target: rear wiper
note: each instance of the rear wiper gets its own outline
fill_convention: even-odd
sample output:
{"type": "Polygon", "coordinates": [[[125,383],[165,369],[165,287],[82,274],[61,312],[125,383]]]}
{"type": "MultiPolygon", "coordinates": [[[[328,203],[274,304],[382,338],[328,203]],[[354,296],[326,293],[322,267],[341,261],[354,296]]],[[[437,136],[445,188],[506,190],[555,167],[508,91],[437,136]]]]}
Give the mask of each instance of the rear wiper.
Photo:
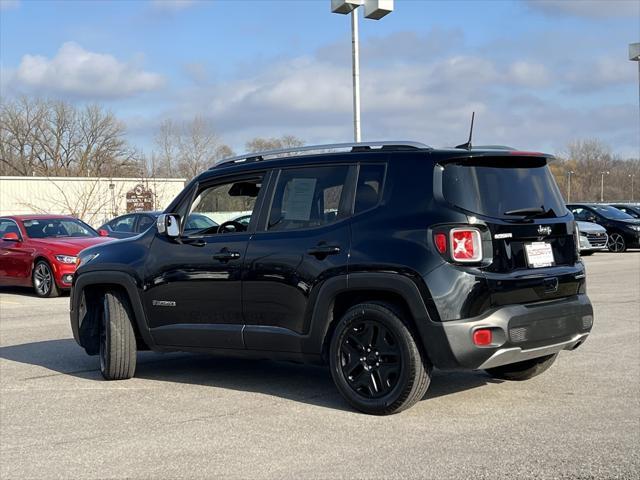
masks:
{"type": "Polygon", "coordinates": [[[548,212],[542,207],[528,207],[530,208],[515,209],[504,212],[504,215],[516,215],[528,217],[537,216],[548,212]]]}
{"type": "Polygon", "coordinates": [[[538,208],[534,207],[519,209],[510,210],[503,213],[507,216],[521,216],[523,221],[524,220],[530,221],[534,218],[550,218],[557,217],[553,209],[546,210],[543,206],[538,208]]]}

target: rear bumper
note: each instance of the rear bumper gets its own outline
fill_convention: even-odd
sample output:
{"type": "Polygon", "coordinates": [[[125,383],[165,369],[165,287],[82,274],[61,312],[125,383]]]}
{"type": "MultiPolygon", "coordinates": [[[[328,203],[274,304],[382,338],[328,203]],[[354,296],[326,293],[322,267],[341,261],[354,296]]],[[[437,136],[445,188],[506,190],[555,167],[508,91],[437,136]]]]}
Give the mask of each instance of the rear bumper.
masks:
{"type": "Polygon", "coordinates": [[[570,297],[551,301],[501,307],[475,318],[448,322],[443,322],[442,326],[456,364],[460,367],[471,369],[485,369],[522,361],[576,348],[585,341],[592,327],[593,319],[593,309],[588,298],[584,293],[570,297]],[[485,346],[478,346],[473,343],[473,332],[478,329],[490,329],[492,333],[492,344],[485,346]]]}

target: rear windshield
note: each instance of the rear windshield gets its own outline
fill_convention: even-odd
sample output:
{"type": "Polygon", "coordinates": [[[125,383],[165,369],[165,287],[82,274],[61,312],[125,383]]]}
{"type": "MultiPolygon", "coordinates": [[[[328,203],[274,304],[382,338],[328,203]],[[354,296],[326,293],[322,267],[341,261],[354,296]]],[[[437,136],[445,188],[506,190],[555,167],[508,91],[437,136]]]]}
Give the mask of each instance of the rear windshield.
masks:
{"type": "Polygon", "coordinates": [[[566,214],[565,204],[545,159],[511,159],[497,158],[493,160],[484,158],[477,163],[454,163],[445,165],[443,175],[443,195],[447,201],[470,212],[497,218],[515,218],[505,213],[523,209],[544,209],[547,217],[562,216],[566,214]],[[513,166],[513,161],[517,161],[517,167],[513,166]],[[511,163],[505,166],[506,161],[511,163]]]}

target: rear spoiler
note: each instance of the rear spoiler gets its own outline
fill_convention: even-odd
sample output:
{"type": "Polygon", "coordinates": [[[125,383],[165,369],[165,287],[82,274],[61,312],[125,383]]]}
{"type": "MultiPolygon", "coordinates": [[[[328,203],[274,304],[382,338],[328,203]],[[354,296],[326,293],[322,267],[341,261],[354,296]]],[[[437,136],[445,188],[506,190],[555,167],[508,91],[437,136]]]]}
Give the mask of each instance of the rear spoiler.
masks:
{"type": "Polygon", "coordinates": [[[483,159],[495,161],[499,159],[508,164],[516,166],[518,161],[527,160],[533,160],[538,159],[543,160],[547,163],[556,159],[555,156],[540,152],[513,150],[502,150],[469,151],[455,155],[448,156],[438,159],[437,163],[442,165],[450,163],[482,163],[483,159]]]}

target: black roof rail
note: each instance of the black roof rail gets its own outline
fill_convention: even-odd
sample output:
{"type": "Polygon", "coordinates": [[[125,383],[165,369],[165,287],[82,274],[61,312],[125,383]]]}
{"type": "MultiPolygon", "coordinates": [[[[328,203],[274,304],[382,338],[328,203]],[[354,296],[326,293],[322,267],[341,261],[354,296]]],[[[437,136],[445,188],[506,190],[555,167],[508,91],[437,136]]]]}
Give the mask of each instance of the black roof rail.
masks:
{"type": "Polygon", "coordinates": [[[432,148],[419,142],[407,141],[378,141],[376,142],[340,143],[332,144],[328,144],[305,146],[246,153],[245,154],[224,159],[214,165],[210,169],[242,163],[247,163],[265,160],[265,157],[274,157],[291,156],[303,153],[309,154],[331,153],[341,150],[346,150],[350,152],[356,152],[378,150],[393,150],[395,151],[425,149],[430,149],[432,148]]]}

